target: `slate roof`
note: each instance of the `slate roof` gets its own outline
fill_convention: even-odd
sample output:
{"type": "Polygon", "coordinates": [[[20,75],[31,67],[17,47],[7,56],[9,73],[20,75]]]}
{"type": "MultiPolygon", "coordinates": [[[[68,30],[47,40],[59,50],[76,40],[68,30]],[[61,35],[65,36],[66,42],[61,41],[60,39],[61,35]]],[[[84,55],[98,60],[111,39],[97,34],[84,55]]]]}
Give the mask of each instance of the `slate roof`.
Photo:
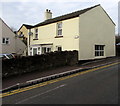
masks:
{"type": "Polygon", "coordinates": [[[24,26],[28,29],[30,29],[34,26],[31,25],[23,24],[22,25],[18,30],[17,32],[19,32],[20,29],[24,26]]]}
{"type": "MultiPolygon", "coordinates": [[[[78,17],[80,15],[81,15],[86,12],[98,6],[100,6],[100,4],[94,6],[81,10],[77,11],[67,14],[53,18],[46,20],[38,24],[32,26],[32,25],[23,24],[21,27],[24,25],[27,29],[31,29],[32,28],[41,26],[49,24],[60,21],[73,18],[78,17]]],[[[111,20],[114,25],[115,25],[115,24],[109,16],[104,9],[103,10],[107,15],[110,20],[111,20]]]]}
{"type": "Polygon", "coordinates": [[[24,26],[28,29],[29,29],[34,26],[31,25],[23,24],[23,26],[24,26]]]}
{"type": "Polygon", "coordinates": [[[56,22],[64,20],[73,18],[77,17],[82,14],[98,6],[100,6],[100,4],[98,5],[94,5],[96,6],[91,7],[81,10],[77,11],[64,15],[50,19],[47,20],[38,24],[37,24],[32,27],[36,27],[45,25],[56,22]]]}

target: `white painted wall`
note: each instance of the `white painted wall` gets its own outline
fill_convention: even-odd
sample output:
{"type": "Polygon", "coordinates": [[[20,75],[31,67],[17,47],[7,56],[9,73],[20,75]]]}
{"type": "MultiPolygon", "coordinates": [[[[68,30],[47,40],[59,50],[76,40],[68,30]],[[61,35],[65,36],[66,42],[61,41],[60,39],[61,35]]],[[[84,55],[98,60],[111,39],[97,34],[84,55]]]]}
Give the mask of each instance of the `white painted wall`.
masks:
{"type": "Polygon", "coordinates": [[[0,35],[0,44],[1,42],[0,46],[1,44],[0,49],[0,51],[1,49],[0,54],[4,53],[2,54],[7,53],[12,53],[23,54],[26,47],[26,45],[18,38],[16,38],[14,32],[5,24],[7,23],[4,23],[0,18],[0,23],[2,26],[0,32],[1,30],[0,35]],[[10,40],[10,44],[2,44],[2,38],[4,37],[8,37],[10,40]]]}
{"type": "Polygon", "coordinates": [[[73,18],[68,20],[63,20],[62,23],[63,28],[62,28],[63,33],[62,36],[64,37],[59,38],[55,38],[57,35],[57,22],[55,23],[50,24],[38,27],[39,31],[38,29],[39,33],[38,31],[39,35],[38,40],[33,40],[34,38],[34,29],[32,29],[33,35],[30,40],[31,42],[31,46],[33,46],[39,44],[46,44],[53,43],[52,51],[55,51],[56,50],[56,46],[62,46],[62,49],[63,51],[68,50],[79,50],[79,39],[74,39],[76,38],[74,37],[79,35],[79,17],[75,17],[77,18],[73,18]]]}
{"type": "MultiPolygon", "coordinates": [[[[101,6],[99,6],[81,15],[80,16],[80,27],[79,29],[80,37],[79,41],[80,40],[79,44],[80,48],[78,49],[80,49],[79,56],[79,60],[84,60],[93,59],[95,58],[94,53],[95,53],[94,49],[94,45],[96,44],[101,45],[105,45],[105,54],[104,58],[105,57],[115,56],[115,26],[103,10],[101,6]]],[[[102,58],[101,56],[100,58],[102,58]]]]}
{"type": "Polygon", "coordinates": [[[4,22],[0,19],[1,24],[2,22],[2,28],[1,26],[2,30],[2,35],[0,34],[1,41],[0,42],[2,46],[2,51],[0,53],[15,53],[15,35],[4,22]],[[8,37],[10,40],[10,44],[2,44],[2,38],[4,37],[8,37]]]}

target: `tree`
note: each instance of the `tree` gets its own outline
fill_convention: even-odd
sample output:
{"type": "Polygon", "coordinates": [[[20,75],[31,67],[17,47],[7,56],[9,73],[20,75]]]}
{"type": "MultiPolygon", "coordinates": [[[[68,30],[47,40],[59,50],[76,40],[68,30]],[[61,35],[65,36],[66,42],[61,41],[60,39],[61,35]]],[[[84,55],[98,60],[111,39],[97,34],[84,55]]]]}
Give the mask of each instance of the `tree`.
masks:
{"type": "Polygon", "coordinates": [[[120,36],[115,36],[116,38],[116,44],[119,43],[120,43],[120,36]]]}

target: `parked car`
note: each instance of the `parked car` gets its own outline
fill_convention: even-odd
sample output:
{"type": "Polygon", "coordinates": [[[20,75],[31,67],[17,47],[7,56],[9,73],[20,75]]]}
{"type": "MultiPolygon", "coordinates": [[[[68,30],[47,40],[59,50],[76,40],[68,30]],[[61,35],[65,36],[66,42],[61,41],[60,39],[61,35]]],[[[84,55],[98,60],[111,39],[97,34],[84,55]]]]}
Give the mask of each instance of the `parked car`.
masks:
{"type": "Polygon", "coordinates": [[[6,60],[4,59],[10,59],[15,58],[14,55],[10,54],[0,54],[0,59],[6,60]]]}

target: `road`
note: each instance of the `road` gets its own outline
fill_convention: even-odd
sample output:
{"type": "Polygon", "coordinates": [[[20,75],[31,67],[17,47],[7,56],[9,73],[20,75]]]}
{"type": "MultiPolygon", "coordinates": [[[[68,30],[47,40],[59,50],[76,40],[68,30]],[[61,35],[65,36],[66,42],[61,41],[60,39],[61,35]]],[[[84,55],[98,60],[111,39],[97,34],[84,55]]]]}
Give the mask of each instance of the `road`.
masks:
{"type": "Polygon", "coordinates": [[[56,82],[49,84],[44,85],[46,86],[37,87],[33,89],[24,91],[24,92],[14,94],[9,96],[3,97],[3,104],[117,104],[118,102],[118,71],[120,71],[120,63],[118,64],[116,64],[98,69],[97,69],[94,71],[87,72],[82,74],[74,75],[72,75],[72,77],[67,78],[63,80],[59,80],[56,82]]]}

